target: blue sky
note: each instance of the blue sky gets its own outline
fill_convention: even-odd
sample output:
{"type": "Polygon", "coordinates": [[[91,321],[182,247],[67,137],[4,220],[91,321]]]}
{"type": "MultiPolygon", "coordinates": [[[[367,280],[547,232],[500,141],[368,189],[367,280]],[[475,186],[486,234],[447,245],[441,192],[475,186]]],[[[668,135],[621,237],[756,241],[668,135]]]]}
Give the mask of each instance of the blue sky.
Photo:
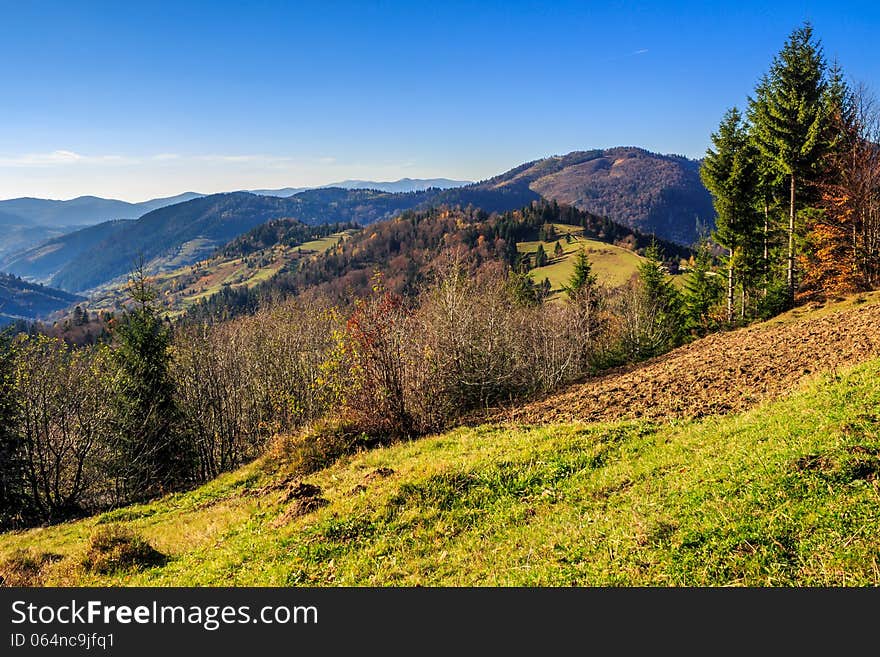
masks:
{"type": "Polygon", "coordinates": [[[65,199],[86,193],[135,200],[193,190],[204,193],[246,188],[316,185],[346,178],[386,180],[408,176],[483,179],[530,159],[582,149],[632,144],[661,152],[701,156],[724,109],[744,99],[792,29],[806,19],[812,21],[830,59],[836,57],[850,76],[876,89],[880,81],[880,9],[875,2],[515,2],[189,2],[53,2],[0,0],[0,199],[24,195],[65,199]]]}

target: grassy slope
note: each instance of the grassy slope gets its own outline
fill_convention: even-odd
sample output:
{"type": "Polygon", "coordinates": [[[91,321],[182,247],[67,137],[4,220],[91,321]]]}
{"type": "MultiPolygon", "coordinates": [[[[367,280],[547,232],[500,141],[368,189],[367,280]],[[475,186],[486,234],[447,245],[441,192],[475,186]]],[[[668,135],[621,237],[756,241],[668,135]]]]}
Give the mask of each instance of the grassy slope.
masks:
{"type": "Polygon", "coordinates": [[[823,376],[792,396],[738,415],[659,425],[639,422],[522,427],[499,425],[457,429],[446,434],[357,455],[306,479],[320,486],[329,506],[275,527],[284,510],[282,488],[249,494],[284,479],[284,471],[267,462],[253,464],[195,491],[78,522],[0,537],[0,557],[24,546],[68,556],[51,571],[48,583],[175,585],[312,585],[572,585],[829,585],[880,584],[880,359],[841,374],[823,376]],[[75,565],[97,523],[125,522],[173,559],[164,567],[100,577],[86,575],[75,565]],[[395,470],[389,477],[375,476],[381,466],[395,470]]]}
{"type": "MultiPolygon", "coordinates": [[[[551,282],[551,296],[559,295],[568,283],[573,273],[575,257],[581,247],[585,249],[599,282],[610,287],[622,285],[638,273],[639,264],[645,259],[630,250],[614,245],[583,237],[583,228],[564,224],[554,224],[560,236],[559,240],[549,241],[530,241],[517,243],[517,248],[520,253],[535,253],[539,244],[543,245],[549,264],[529,271],[534,282],[541,283],[546,277],[551,282]],[[563,250],[563,255],[558,257],[554,255],[556,241],[558,241],[563,250]],[[572,234],[572,242],[566,243],[565,234],[572,234]]],[[[674,283],[680,287],[686,278],[682,275],[673,276],[674,283]]]]}
{"type": "Polygon", "coordinates": [[[551,242],[530,241],[517,243],[517,249],[522,253],[534,253],[541,243],[548,256],[549,265],[529,271],[534,281],[540,283],[545,277],[549,279],[552,293],[558,293],[569,280],[573,272],[574,256],[582,247],[586,250],[599,281],[610,286],[621,285],[637,272],[641,257],[634,253],[623,248],[583,237],[581,228],[562,224],[553,224],[562,237],[558,240],[565,254],[560,257],[554,257],[555,240],[551,242]],[[567,233],[572,234],[572,242],[568,244],[563,236],[567,233]]]}
{"type": "MultiPolygon", "coordinates": [[[[246,258],[217,256],[175,269],[158,273],[153,280],[170,315],[180,314],[189,306],[200,299],[212,296],[225,285],[233,287],[251,287],[270,278],[283,267],[300,258],[315,255],[334,245],[340,238],[344,238],[352,231],[345,231],[320,239],[307,242],[295,247],[289,247],[278,245],[252,254],[246,258]]],[[[124,302],[128,295],[125,284],[116,284],[92,296],[88,309],[93,310],[112,310],[124,302]]],[[[191,248],[195,249],[199,246],[193,241],[191,248]]]]}

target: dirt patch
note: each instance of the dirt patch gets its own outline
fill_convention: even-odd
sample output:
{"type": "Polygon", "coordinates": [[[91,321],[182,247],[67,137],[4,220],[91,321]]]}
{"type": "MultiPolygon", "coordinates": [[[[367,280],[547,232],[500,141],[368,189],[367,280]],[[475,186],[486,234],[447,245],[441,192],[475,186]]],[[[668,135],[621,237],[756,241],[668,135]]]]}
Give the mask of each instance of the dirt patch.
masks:
{"type": "Polygon", "coordinates": [[[394,474],[394,470],[390,468],[386,467],[380,467],[367,474],[364,478],[364,481],[368,483],[375,480],[379,479],[386,478],[394,474]]]}
{"type": "Polygon", "coordinates": [[[814,373],[830,372],[880,356],[880,305],[872,304],[818,317],[787,323],[769,322],[738,330],[712,335],[643,363],[613,371],[566,389],[545,399],[515,408],[501,410],[479,420],[528,424],[646,418],[651,419],[690,418],[744,411],[764,401],[785,395],[814,373]]]}
{"type": "Polygon", "coordinates": [[[290,485],[282,494],[280,501],[282,504],[291,502],[293,500],[305,500],[317,498],[323,490],[320,487],[309,483],[299,481],[290,485]]]}
{"type": "Polygon", "coordinates": [[[283,492],[279,502],[288,505],[284,512],[271,523],[272,527],[278,528],[288,524],[295,519],[313,512],[329,504],[327,499],[320,497],[322,490],[319,486],[299,481],[292,484],[283,492]]]}

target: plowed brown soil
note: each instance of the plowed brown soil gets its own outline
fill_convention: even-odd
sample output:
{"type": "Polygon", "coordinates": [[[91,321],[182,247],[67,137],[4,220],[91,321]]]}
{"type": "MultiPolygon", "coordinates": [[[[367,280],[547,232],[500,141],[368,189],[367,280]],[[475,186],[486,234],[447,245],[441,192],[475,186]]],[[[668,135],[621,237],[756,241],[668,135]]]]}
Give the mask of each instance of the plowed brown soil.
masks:
{"type": "Polygon", "coordinates": [[[743,411],[762,401],[786,394],[808,377],[852,365],[880,356],[880,308],[872,294],[869,302],[854,306],[850,301],[839,310],[829,307],[810,310],[801,309],[780,319],[738,330],[715,334],[638,365],[611,372],[570,387],[545,399],[495,413],[491,419],[526,424],[644,418],[660,419],[689,418],[743,411]]]}

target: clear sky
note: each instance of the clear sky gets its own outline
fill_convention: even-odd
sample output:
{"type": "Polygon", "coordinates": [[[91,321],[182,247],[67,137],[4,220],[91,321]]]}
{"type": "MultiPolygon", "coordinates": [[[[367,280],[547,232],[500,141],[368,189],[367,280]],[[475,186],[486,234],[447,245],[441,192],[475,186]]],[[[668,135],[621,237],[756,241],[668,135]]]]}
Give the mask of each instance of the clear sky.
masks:
{"type": "Polygon", "coordinates": [[[742,103],[792,29],[810,19],[830,59],[837,58],[851,77],[877,89],[880,84],[880,2],[736,1],[719,2],[454,2],[224,2],[0,0],[0,197],[70,198],[84,193],[136,201],[191,190],[205,193],[250,188],[315,185],[348,178],[390,180],[405,177],[485,178],[532,159],[582,149],[635,144],[659,152],[701,156],[724,109],[742,103]]]}

